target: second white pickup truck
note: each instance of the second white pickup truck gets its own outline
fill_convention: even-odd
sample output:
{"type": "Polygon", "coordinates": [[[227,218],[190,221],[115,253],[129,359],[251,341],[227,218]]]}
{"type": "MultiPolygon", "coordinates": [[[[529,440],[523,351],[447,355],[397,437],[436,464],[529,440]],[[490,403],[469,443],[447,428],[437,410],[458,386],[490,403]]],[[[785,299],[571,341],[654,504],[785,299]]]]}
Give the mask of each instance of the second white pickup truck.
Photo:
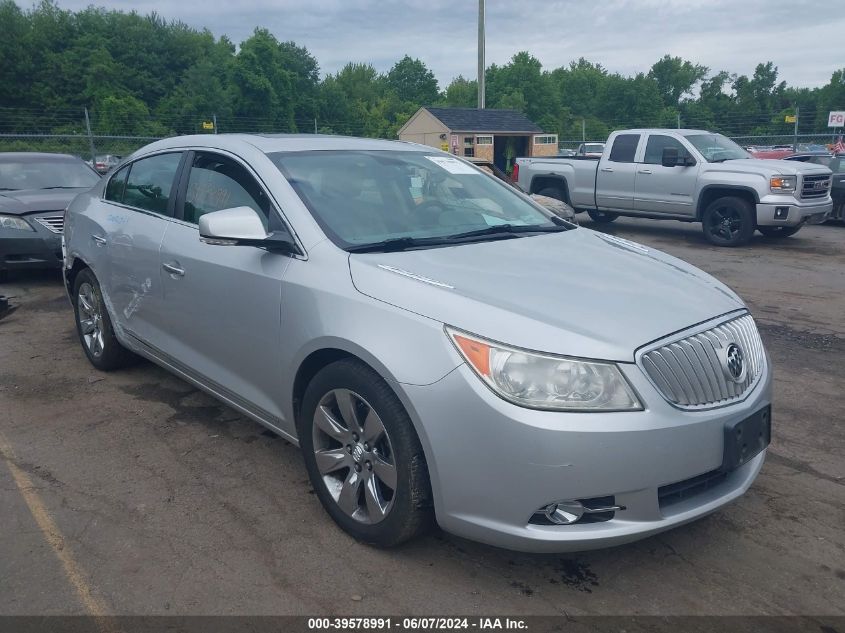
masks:
{"type": "Polygon", "coordinates": [[[805,222],[822,223],[832,209],[830,170],[819,165],[778,160],[757,160],[726,136],[702,130],[638,129],[612,132],[600,158],[574,157],[520,158],[516,160],[514,178],[525,191],[557,198],[569,204],[578,212],[586,211],[595,222],[611,222],[620,215],[702,222],[704,236],[712,243],[721,246],[737,246],[748,242],[756,229],[766,237],[785,237],[795,234],[805,222]]]}

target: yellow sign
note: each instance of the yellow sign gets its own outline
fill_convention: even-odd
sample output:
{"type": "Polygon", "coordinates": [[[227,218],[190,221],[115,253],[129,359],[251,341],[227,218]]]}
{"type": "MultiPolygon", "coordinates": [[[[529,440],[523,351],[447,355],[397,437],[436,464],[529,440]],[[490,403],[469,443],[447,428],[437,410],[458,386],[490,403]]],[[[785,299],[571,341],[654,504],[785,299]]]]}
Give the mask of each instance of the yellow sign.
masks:
{"type": "Polygon", "coordinates": [[[215,129],[214,128],[214,123],[210,121],[204,121],[202,124],[202,129],[211,130],[215,129]]]}
{"type": "Polygon", "coordinates": [[[786,115],[785,118],[785,122],[788,123],[793,123],[797,122],[797,116],[795,115],[786,115]]]}
{"type": "Polygon", "coordinates": [[[449,148],[449,147],[448,143],[444,142],[442,142],[440,147],[441,151],[443,151],[448,152],[449,148]]]}

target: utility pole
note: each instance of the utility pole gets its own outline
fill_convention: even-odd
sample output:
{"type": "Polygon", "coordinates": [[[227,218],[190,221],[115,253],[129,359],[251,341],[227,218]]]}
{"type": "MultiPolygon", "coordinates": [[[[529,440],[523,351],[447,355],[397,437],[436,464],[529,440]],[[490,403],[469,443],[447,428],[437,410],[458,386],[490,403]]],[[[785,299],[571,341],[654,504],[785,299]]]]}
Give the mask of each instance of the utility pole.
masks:
{"type": "Polygon", "coordinates": [[[681,129],[681,116],[679,112],[677,115],[677,129],[681,129]]]}
{"type": "Polygon", "coordinates": [[[585,123],[585,118],[582,118],[582,142],[586,142],[586,133],[585,128],[586,130],[585,123]]]}
{"type": "Polygon", "coordinates": [[[91,155],[92,167],[95,167],[96,159],[96,153],[92,134],[89,115],[87,107],[84,110],[87,133],[91,155]]]}
{"type": "Polygon", "coordinates": [[[478,89],[478,109],[485,109],[485,0],[479,0],[478,11],[478,77],[477,81],[478,89]]]}
{"type": "Polygon", "coordinates": [[[317,119],[315,116],[314,121],[314,132],[315,136],[318,132],[317,119]]]}
{"type": "Polygon", "coordinates": [[[798,136],[799,106],[796,105],[795,111],[794,134],[793,151],[797,152],[798,136]]]}
{"type": "Polygon", "coordinates": [[[217,118],[216,114],[213,114],[213,120],[214,134],[218,134],[218,127],[217,118]]]}

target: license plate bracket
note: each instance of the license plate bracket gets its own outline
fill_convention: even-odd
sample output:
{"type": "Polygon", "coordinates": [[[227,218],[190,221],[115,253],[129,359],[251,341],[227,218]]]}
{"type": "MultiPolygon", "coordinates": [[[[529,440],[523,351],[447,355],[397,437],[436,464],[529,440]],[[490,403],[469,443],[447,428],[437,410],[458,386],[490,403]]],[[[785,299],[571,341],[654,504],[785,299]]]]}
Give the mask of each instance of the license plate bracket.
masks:
{"type": "Polygon", "coordinates": [[[726,424],[724,428],[724,449],[722,471],[731,471],[743,465],[755,457],[768,446],[771,440],[771,406],[766,406],[748,417],[733,423],[726,424]]]}

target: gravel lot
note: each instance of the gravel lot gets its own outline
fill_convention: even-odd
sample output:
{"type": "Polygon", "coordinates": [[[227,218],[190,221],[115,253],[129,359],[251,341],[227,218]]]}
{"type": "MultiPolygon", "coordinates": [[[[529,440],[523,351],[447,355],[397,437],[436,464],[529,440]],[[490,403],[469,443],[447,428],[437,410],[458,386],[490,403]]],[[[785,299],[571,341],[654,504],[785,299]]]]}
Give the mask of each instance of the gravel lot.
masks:
{"type": "Polygon", "coordinates": [[[100,374],[87,363],[76,338],[71,311],[58,276],[51,273],[17,275],[0,289],[22,307],[0,323],[0,453],[0,614],[349,614],[655,614],[845,614],[845,400],[842,388],[845,358],[845,226],[812,226],[778,243],[758,236],[748,248],[720,249],[705,244],[698,225],[623,219],[601,229],[672,253],[712,273],[735,289],[750,305],[775,366],[774,439],[758,482],[740,501],[696,523],[629,546],[577,555],[522,555],[478,545],[438,532],[396,551],[379,551],[357,544],[334,526],[311,491],[298,449],[148,362],[118,373],[100,374]]]}

